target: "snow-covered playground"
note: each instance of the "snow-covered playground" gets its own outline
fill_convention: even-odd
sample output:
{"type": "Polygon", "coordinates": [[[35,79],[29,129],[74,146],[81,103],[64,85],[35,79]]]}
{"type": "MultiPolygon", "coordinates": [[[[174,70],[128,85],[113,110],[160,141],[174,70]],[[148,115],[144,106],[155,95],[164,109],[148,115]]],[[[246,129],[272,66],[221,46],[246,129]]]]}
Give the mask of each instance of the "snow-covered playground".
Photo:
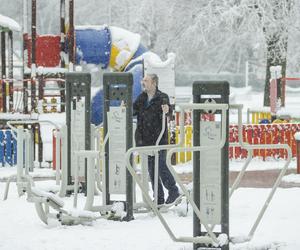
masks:
{"type": "Polygon", "coordinates": [[[84,0],[1,0],[0,21],[0,250],[300,250],[300,75],[299,42],[300,30],[300,1],[288,0],[243,1],[117,0],[94,1],[84,0]]]}

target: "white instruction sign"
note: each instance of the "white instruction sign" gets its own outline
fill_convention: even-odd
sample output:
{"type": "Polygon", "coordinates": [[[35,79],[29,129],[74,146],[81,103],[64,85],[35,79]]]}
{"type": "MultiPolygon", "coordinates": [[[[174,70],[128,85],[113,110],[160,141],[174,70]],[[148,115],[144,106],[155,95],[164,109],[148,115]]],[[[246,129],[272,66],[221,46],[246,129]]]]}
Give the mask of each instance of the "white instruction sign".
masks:
{"type": "Polygon", "coordinates": [[[126,164],[125,160],[126,146],[126,107],[110,107],[110,111],[107,113],[108,121],[109,145],[109,192],[112,194],[126,194],[126,164]]]}
{"type": "MultiPolygon", "coordinates": [[[[201,164],[200,173],[200,210],[204,215],[206,219],[209,224],[221,224],[221,150],[217,150],[200,151],[200,166],[201,164]]],[[[201,120],[200,133],[200,142],[201,146],[206,146],[219,145],[221,138],[221,122],[209,122],[211,121],[203,122],[201,120]]]]}
{"type": "Polygon", "coordinates": [[[84,100],[80,100],[82,101],[76,102],[76,108],[75,110],[71,109],[71,153],[72,151],[71,158],[72,156],[71,165],[71,175],[74,176],[74,166],[78,165],[78,176],[81,177],[85,176],[85,162],[84,158],[81,157],[78,162],[78,159],[75,159],[74,151],[83,150],[85,150],[85,109],[84,100]],[[75,162],[77,160],[76,164],[74,164],[75,162]]]}

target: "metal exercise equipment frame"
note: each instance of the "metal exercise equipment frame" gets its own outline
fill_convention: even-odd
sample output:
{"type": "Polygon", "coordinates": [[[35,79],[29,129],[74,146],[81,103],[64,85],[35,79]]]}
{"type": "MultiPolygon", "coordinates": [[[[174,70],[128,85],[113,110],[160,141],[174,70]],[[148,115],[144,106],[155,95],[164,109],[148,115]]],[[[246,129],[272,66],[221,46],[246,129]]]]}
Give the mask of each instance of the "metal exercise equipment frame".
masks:
{"type": "Polygon", "coordinates": [[[191,196],[188,191],[171,165],[172,154],[177,151],[189,151],[191,152],[203,150],[210,150],[221,149],[225,145],[226,139],[225,123],[226,117],[226,111],[228,108],[228,104],[182,104],[178,106],[180,110],[180,139],[178,144],[174,145],[148,146],[138,147],[134,147],[128,150],[126,154],[127,167],[129,171],[133,178],[139,186],[142,191],[144,198],[147,203],[158,217],[173,241],[178,242],[205,243],[203,244],[219,245],[219,241],[208,225],[202,212],[198,208],[195,204],[191,196]],[[188,236],[180,237],[176,237],[173,232],[148,193],[148,190],[144,188],[143,184],[136,173],[130,161],[131,156],[133,152],[144,152],[164,150],[165,149],[169,149],[169,152],[167,154],[167,165],[171,173],[174,177],[176,181],[191,204],[196,214],[201,221],[209,235],[193,237],[188,236]],[[211,109],[222,110],[222,124],[221,139],[219,145],[207,146],[200,146],[189,148],[184,148],[184,113],[186,109],[211,109]]]}
{"type": "Polygon", "coordinates": [[[34,141],[33,136],[29,129],[25,129],[21,127],[16,128],[15,126],[20,125],[30,125],[40,123],[38,124],[44,123],[52,125],[57,129],[59,129],[57,125],[51,121],[46,120],[34,121],[22,120],[24,121],[7,121],[7,125],[12,131],[12,136],[16,139],[17,143],[17,174],[9,177],[7,181],[5,190],[4,195],[4,200],[6,200],[8,196],[10,182],[15,178],[16,180],[18,195],[21,196],[27,191],[27,183],[29,179],[32,185],[33,184],[33,180],[29,173],[31,171],[33,171],[34,165],[34,155],[33,157],[34,149],[34,141]]]}
{"type": "MultiPolygon", "coordinates": [[[[125,109],[126,115],[126,119],[125,123],[126,129],[125,133],[126,147],[124,153],[133,146],[132,133],[133,129],[132,122],[132,101],[133,79],[133,75],[130,73],[105,73],[103,76],[104,106],[103,117],[103,134],[105,138],[108,132],[109,133],[108,115],[111,109],[110,102],[112,101],[119,102],[125,109]]],[[[114,152],[110,152],[109,144],[113,135],[109,134],[108,140],[105,146],[105,165],[104,178],[105,185],[103,185],[103,194],[105,197],[103,205],[111,205],[111,195],[112,193],[110,189],[110,175],[111,175],[110,171],[113,171],[113,166],[110,166],[110,155],[114,152]]],[[[129,221],[134,219],[133,214],[133,185],[132,178],[125,166],[126,164],[124,158],[124,163],[122,158],[119,163],[121,168],[123,164],[126,172],[125,182],[126,180],[126,201],[125,205],[126,215],[122,220],[129,221]]],[[[115,165],[116,173],[123,171],[118,169],[117,165],[115,165]]],[[[119,179],[124,181],[124,176],[119,179]]]]}
{"type": "MultiPolygon", "coordinates": [[[[219,224],[221,227],[220,233],[216,233],[217,236],[222,233],[229,236],[229,182],[228,138],[229,124],[229,110],[227,109],[225,118],[221,116],[221,120],[225,119],[225,143],[221,150],[204,151],[194,152],[193,157],[193,199],[198,208],[204,213],[209,224],[219,224]]],[[[204,121],[200,118],[202,114],[221,114],[220,110],[197,110],[193,109],[193,147],[204,146],[208,144],[212,145],[218,143],[220,129],[220,122],[212,121],[204,121]]],[[[216,103],[229,104],[229,83],[220,81],[197,81],[193,83],[193,103],[216,103]]],[[[201,222],[195,213],[193,215],[193,233],[194,237],[205,235],[201,228],[201,222]]],[[[194,249],[200,249],[207,246],[202,244],[194,244],[194,249]]],[[[227,244],[221,247],[222,250],[229,250],[229,245],[227,244]]]]}
{"type": "MultiPolygon", "coordinates": [[[[80,150],[91,150],[91,140],[90,135],[91,131],[90,122],[90,102],[91,96],[90,92],[91,86],[91,77],[89,73],[81,73],[73,72],[65,74],[66,80],[66,113],[67,135],[67,177],[68,175],[67,184],[72,186],[73,179],[72,181],[73,172],[72,165],[74,161],[74,156],[71,151],[80,150]],[[84,127],[80,126],[82,122],[84,119],[84,127]],[[79,142],[80,139],[85,141],[84,142],[79,142]],[[82,143],[85,145],[80,145],[82,143]],[[80,148],[83,146],[85,148],[80,148]]],[[[85,186],[87,182],[87,164],[85,159],[84,162],[84,168],[85,186]]],[[[86,194],[86,188],[85,191],[86,194]]]]}
{"type": "Polygon", "coordinates": [[[236,145],[240,146],[248,151],[248,156],[245,163],[233,184],[230,191],[229,196],[231,198],[234,192],[238,187],[245,173],[248,166],[253,158],[253,149],[285,149],[287,152],[287,157],[286,161],[277,178],[267,198],[256,219],[249,232],[247,236],[239,237],[233,237],[229,240],[234,243],[241,243],[246,242],[252,240],[255,232],[264,215],[264,214],[268,207],[281,181],[287,170],[292,158],[292,152],[290,146],[287,144],[273,144],[255,145],[251,145],[247,143],[243,142],[243,137],[242,133],[243,129],[242,118],[242,113],[243,105],[237,104],[234,105],[230,105],[230,109],[234,109],[238,110],[238,134],[239,142],[232,145],[236,145]]]}
{"type": "MultiPolygon", "coordinates": [[[[253,154],[252,153],[254,149],[267,149],[269,148],[274,149],[278,149],[283,148],[287,150],[288,157],[286,162],[275,182],[273,187],[268,196],[255,221],[248,235],[244,236],[230,237],[230,241],[234,244],[239,243],[243,243],[252,240],[255,232],[260,222],[274,195],[276,190],[280,183],[290,163],[292,154],[290,147],[286,144],[276,145],[278,144],[250,145],[247,143],[243,142],[242,129],[242,109],[243,105],[229,105],[229,109],[238,109],[238,123],[239,139],[239,143],[235,143],[234,145],[237,145],[248,150],[249,155],[243,167],[238,176],[233,184],[228,197],[231,197],[233,193],[237,188],[244,174],[252,159],[253,154]]],[[[198,217],[198,209],[190,196],[185,188],[180,181],[180,180],[176,173],[172,168],[171,163],[171,157],[173,153],[182,152],[190,152],[195,150],[192,148],[186,148],[182,147],[178,148],[170,149],[167,155],[167,165],[170,169],[171,172],[180,186],[193,207],[195,212],[198,217]]],[[[184,117],[184,110],[180,107],[181,111],[180,116],[184,117]]],[[[210,228],[211,229],[215,228],[213,224],[210,228]]],[[[205,228],[205,223],[200,219],[202,222],[205,228]]],[[[208,229],[208,235],[210,235],[210,231],[208,229]]],[[[179,123],[185,126],[183,122],[179,123]]],[[[173,239],[171,235],[170,233],[171,238],[173,239]]],[[[187,106],[190,104],[186,104],[187,106]]]]}

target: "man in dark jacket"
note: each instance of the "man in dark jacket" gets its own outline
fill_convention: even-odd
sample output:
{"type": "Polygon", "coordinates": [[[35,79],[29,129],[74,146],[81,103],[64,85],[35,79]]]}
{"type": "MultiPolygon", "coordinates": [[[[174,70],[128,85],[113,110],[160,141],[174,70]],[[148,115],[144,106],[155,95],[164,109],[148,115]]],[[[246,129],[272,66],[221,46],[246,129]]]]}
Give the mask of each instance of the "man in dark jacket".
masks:
{"type": "MultiPolygon", "coordinates": [[[[136,146],[146,146],[155,145],[162,129],[162,122],[163,112],[167,114],[170,110],[169,105],[169,96],[158,89],[158,78],[156,74],[148,74],[142,79],[142,84],[144,91],[137,98],[133,105],[133,115],[137,115],[137,126],[135,136],[136,146]]],[[[160,206],[165,202],[162,183],[168,191],[169,195],[166,201],[166,204],[173,204],[179,196],[179,192],[175,181],[166,164],[166,150],[161,150],[159,153],[159,169],[158,192],[158,197],[157,201],[160,206]]],[[[148,156],[148,170],[150,177],[153,191],[154,189],[154,178],[155,156],[148,156]]],[[[168,144],[168,137],[167,124],[166,124],[164,133],[159,143],[161,145],[168,144]]]]}

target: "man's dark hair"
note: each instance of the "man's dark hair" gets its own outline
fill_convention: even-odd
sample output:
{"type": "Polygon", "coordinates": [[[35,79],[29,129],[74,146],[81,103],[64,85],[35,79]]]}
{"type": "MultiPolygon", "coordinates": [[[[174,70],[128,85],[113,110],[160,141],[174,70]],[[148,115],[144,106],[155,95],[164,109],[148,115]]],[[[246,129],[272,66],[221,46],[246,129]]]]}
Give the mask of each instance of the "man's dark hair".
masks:
{"type": "Polygon", "coordinates": [[[157,75],[158,74],[153,74],[155,73],[151,74],[147,74],[151,79],[152,81],[156,83],[156,87],[158,87],[159,79],[157,75]]]}

